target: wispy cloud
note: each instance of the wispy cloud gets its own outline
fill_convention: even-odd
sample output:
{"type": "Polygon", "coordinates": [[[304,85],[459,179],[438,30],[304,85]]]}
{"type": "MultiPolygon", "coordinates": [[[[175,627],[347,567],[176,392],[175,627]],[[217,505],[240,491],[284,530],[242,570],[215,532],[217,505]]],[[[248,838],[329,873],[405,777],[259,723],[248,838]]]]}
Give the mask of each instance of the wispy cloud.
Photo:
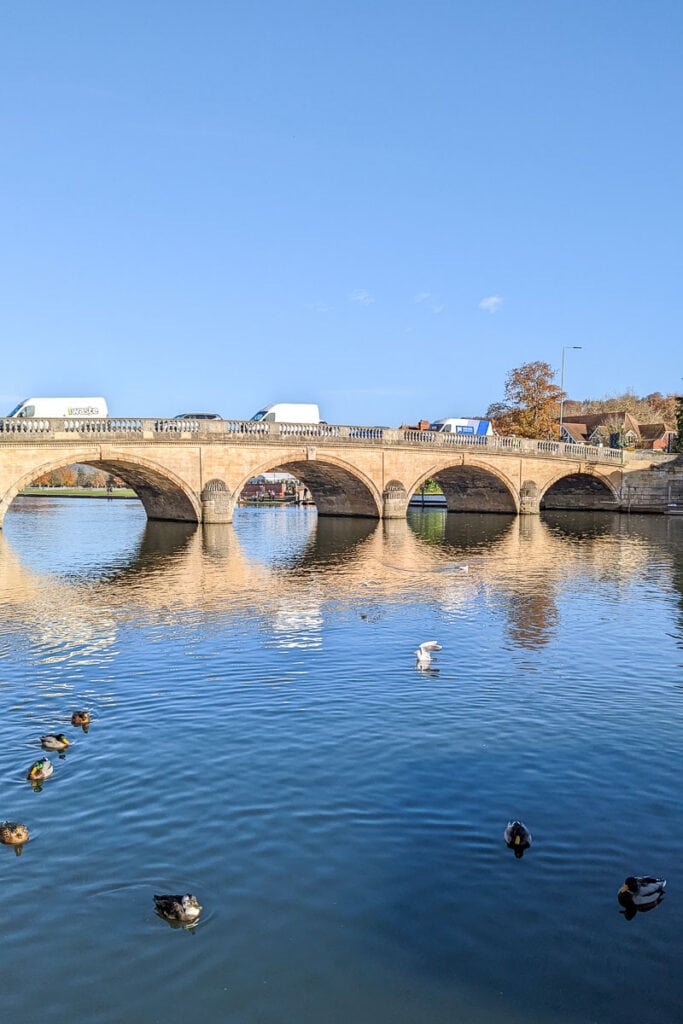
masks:
{"type": "Polygon", "coordinates": [[[496,295],[491,295],[483,298],[479,303],[479,308],[492,314],[495,314],[501,306],[503,302],[503,297],[496,295]]]}
{"type": "Polygon", "coordinates": [[[333,312],[335,308],[322,301],[307,304],[306,307],[304,307],[315,312],[324,314],[325,313],[333,312]]]}
{"type": "Polygon", "coordinates": [[[361,305],[368,306],[375,301],[372,295],[365,289],[355,289],[349,296],[350,301],[361,305]]]}
{"type": "Polygon", "coordinates": [[[427,303],[433,314],[438,315],[444,310],[445,306],[443,303],[439,303],[431,293],[427,291],[420,291],[415,297],[415,303],[420,304],[427,303]]]}

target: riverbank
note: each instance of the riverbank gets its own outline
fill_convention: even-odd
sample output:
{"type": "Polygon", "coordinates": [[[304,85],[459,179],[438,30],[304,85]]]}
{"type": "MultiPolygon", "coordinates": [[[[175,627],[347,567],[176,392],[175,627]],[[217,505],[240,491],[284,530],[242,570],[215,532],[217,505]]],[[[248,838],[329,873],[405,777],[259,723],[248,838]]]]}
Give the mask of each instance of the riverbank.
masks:
{"type": "MultiPolygon", "coordinates": [[[[122,498],[129,499],[138,497],[135,491],[130,488],[115,488],[109,492],[104,488],[54,487],[30,487],[22,490],[20,494],[24,496],[80,498],[122,498]]],[[[239,505],[272,506],[295,504],[295,499],[240,499],[239,505]]],[[[311,501],[298,504],[313,505],[311,501]]]]}
{"type": "Polygon", "coordinates": [[[20,494],[26,496],[80,498],[137,498],[136,492],[129,488],[114,488],[108,492],[106,488],[52,487],[30,487],[22,490],[20,494]]]}

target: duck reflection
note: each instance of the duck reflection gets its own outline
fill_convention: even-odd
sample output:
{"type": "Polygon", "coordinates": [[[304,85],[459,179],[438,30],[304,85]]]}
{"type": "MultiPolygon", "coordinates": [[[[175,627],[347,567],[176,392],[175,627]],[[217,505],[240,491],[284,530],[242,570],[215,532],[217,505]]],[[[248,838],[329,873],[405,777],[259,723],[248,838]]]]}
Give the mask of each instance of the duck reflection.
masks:
{"type": "Polygon", "coordinates": [[[189,922],[185,922],[176,920],[172,920],[157,911],[156,916],[162,920],[170,928],[177,930],[181,930],[190,934],[194,935],[196,931],[199,921],[189,922]]]}
{"type": "Polygon", "coordinates": [[[640,913],[646,913],[652,910],[662,902],[664,896],[662,895],[655,901],[645,906],[636,906],[635,904],[631,903],[625,906],[620,910],[620,914],[628,921],[632,920],[640,913]]]}

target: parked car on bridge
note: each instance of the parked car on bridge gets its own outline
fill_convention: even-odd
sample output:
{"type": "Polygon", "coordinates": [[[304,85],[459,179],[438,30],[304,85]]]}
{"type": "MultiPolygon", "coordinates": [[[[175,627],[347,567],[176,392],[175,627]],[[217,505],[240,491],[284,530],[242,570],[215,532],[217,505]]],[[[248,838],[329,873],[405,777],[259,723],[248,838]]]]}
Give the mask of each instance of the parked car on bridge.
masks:
{"type": "Polygon", "coordinates": [[[222,420],[223,418],[219,414],[213,413],[199,412],[201,413],[189,413],[179,414],[174,417],[176,419],[190,419],[213,420],[222,420]]]}

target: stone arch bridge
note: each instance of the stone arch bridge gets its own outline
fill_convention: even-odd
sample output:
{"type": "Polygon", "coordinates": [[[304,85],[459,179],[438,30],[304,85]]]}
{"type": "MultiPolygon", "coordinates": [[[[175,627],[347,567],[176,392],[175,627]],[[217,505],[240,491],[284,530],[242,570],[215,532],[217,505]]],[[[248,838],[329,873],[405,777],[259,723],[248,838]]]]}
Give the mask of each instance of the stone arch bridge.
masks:
{"type": "Polygon", "coordinates": [[[109,419],[79,420],[68,419],[0,420],[0,527],[13,498],[41,474],[72,464],[86,464],[120,476],[137,492],[149,519],[213,523],[229,523],[242,488],[249,479],[267,471],[282,470],[293,474],[308,487],[321,515],[397,518],[405,517],[410,497],[430,478],[436,478],[444,493],[449,511],[536,514],[544,508],[665,511],[677,457],[650,452],[632,452],[506,437],[481,437],[378,427],[161,419],[109,419]]]}

